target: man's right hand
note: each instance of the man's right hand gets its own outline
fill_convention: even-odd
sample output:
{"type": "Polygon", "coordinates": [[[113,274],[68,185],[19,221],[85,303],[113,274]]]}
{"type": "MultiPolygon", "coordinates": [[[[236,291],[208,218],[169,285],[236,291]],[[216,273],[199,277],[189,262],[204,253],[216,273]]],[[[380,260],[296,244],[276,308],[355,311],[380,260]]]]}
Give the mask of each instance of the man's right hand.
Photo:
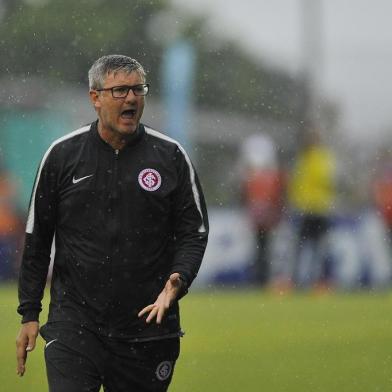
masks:
{"type": "Polygon", "coordinates": [[[35,347],[36,343],[36,339],[38,335],[39,329],[39,323],[36,321],[29,321],[31,322],[24,323],[21,328],[17,337],[16,342],[17,371],[18,376],[23,376],[25,372],[25,365],[27,358],[27,353],[32,351],[35,347]]]}

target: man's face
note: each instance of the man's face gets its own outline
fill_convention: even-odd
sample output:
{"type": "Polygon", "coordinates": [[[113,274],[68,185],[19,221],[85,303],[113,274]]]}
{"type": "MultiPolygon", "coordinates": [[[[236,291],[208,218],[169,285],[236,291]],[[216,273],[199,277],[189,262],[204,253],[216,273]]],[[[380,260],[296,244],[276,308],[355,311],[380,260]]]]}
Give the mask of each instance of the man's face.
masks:
{"type": "MultiPolygon", "coordinates": [[[[111,90],[103,91],[98,91],[93,90],[89,92],[91,100],[97,112],[101,129],[107,132],[119,134],[119,136],[126,136],[131,134],[136,131],[144,110],[145,96],[135,96],[131,89],[125,98],[113,98],[111,90]]],[[[129,74],[123,72],[119,72],[115,74],[112,73],[107,76],[103,88],[109,88],[117,86],[133,86],[145,83],[143,77],[137,72],[133,72],[129,74]]]]}

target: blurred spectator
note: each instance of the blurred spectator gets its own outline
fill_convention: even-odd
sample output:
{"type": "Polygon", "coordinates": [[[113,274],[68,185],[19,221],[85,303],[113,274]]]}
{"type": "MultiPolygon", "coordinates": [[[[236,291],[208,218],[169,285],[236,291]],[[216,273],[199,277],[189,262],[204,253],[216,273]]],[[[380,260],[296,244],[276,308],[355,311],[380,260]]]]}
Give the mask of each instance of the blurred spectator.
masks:
{"type": "Polygon", "coordinates": [[[385,150],[381,155],[379,167],[377,168],[372,188],[374,197],[375,204],[385,224],[388,234],[388,239],[389,249],[392,250],[392,155],[390,150],[385,150]]]}
{"type": "Polygon", "coordinates": [[[17,212],[17,209],[15,204],[16,196],[16,187],[6,171],[0,167],[0,280],[7,280],[15,277],[16,267],[18,260],[18,250],[20,246],[22,228],[21,225],[21,220],[17,212]]]}
{"type": "Polygon", "coordinates": [[[254,277],[258,285],[264,286],[269,280],[270,275],[269,256],[270,235],[271,231],[279,222],[281,218],[283,206],[283,195],[284,181],[282,173],[279,169],[275,145],[271,138],[264,134],[256,134],[247,138],[242,146],[240,158],[241,160],[241,167],[242,199],[248,212],[250,220],[254,229],[257,244],[256,259],[254,265],[254,277]]]}
{"type": "Polygon", "coordinates": [[[304,134],[303,144],[295,160],[288,187],[288,196],[289,202],[295,214],[295,221],[298,225],[296,252],[294,256],[293,283],[298,287],[308,287],[312,285],[326,285],[330,276],[330,267],[324,250],[325,238],[330,225],[330,216],[336,197],[336,183],[335,179],[336,165],[334,155],[330,149],[321,142],[319,132],[313,129],[309,129],[304,134]]]}

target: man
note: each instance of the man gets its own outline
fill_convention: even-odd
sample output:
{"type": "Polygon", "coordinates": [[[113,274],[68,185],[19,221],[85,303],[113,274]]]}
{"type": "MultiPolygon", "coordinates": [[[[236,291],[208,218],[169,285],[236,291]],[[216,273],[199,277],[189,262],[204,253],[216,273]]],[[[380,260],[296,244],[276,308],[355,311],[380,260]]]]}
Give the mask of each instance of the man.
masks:
{"type": "Polygon", "coordinates": [[[334,152],[324,144],[318,129],[310,125],[304,130],[302,144],[295,160],[288,186],[288,200],[299,222],[297,233],[298,238],[296,246],[296,254],[292,280],[297,287],[307,289],[312,287],[318,290],[325,290],[330,285],[331,272],[330,263],[325,250],[326,237],[330,228],[333,208],[337,198],[336,183],[336,164],[334,152]]]}
{"type": "Polygon", "coordinates": [[[179,338],[182,334],[180,327],[178,301],[186,292],[198,272],[207,242],[208,224],[205,203],[197,176],[186,153],[176,141],[140,123],[149,86],[146,82],[144,69],[137,61],[126,56],[110,55],[98,59],[89,70],[90,98],[98,117],[97,121],[55,141],[44,155],[37,174],[31,200],[26,232],[26,241],[19,281],[19,313],[23,316],[21,329],[17,339],[17,373],[24,375],[27,353],[33,350],[39,329],[38,317],[50,259],[52,240],[55,234],[55,254],[51,288],[51,299],[48,321],[39,331],[46,341],[45,358],[50,392],[99,391],[101,384],[108,392],[135,391],[166,391],[171,380],[175,363],[179,353],[179,338]]]}
{"type": "Polygon", "coordinates": [[[272,230],[277,227],[283,214],[284,178],[283,174],[279,167],[277,153],[275,144],[269,136],[261,133],[250,135],[243,143],[240,156],[241,182],[241,192],[242,200],[246,208],[250,222],[253,228],[255,235],[255,242],[256,248],[253,269],[254,280],[257,285],[264,287],[269,283],[271,276],[270,246],[272,230]]]}

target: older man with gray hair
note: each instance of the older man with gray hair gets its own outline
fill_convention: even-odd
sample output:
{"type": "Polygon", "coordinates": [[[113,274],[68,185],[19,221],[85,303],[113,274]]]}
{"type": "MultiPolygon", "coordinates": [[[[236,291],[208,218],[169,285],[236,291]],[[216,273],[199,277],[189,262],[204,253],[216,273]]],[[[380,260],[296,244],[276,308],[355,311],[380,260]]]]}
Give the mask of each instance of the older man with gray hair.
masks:
{"type": "Polygon", "coordinates": [[[90,100],[97,113],[98,120],[55,141],[45,153],[38,170],[32,194],[27,222],[25,246],[19,280],[19,312],[22,316],[22,325],[17,340],[17,373],[22,376],[25,371],[27,354],[33,350],[39,331],[46,342],[45,357],[50,392],[98,392],[103,385],[105,392],[166,391],[171,380],[175,363],[179,354],[179,339],[181,335],[178,300],[186,293],[200,267],[208,238],[208,219],[202,190],[193,166],[187,154],[179,143],[140,122],[149,88],[143,67],[134,59],[120,55],[110,55],[99,58],[89,70],[90,100]],[[50,259],[53,237],[56,241],[48,322],[39,329],[39,315],[50,259]]]}

